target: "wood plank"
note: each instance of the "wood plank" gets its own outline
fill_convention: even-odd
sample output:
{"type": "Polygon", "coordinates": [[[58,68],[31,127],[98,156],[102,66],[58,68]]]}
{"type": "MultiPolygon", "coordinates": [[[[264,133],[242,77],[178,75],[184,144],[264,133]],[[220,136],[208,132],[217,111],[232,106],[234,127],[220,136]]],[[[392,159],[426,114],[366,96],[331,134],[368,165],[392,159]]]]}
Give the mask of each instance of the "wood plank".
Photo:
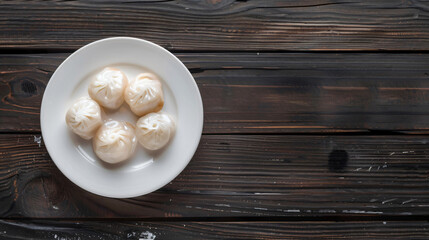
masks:
{"type": "MultiPolygon", "coordinates": [[[[204,133],[283,133],[306,132],[367,132],[371,130],[388,130],[427,133],[429,128],[429,54],[371,54],[353,53],[343,54],[321,53],[262,53],[258,54],[242,53],[176,53],[193,74],[199,86],[202,95],[205,113],[204,133]]],[[[40,105],[45,86],[56,68],[68,54],[24,54],[20,55],[0,55],[0,132],[14,132],[19,131],[40,132],[39,115],[40,105]]]]}
{"type": "Polygon", "coordinates": [[[402,239],[429,239],[429,223],[424,221],[398,222],[394,221],[376,222],[265,222],[171,222],[113,221],[51,221],[47,220],[39,221],[0,220],[0,237],[15,239],[90,239],[121,239],[150,240],[161,239],[165,240],[172,239],[278,239],[379,239],[397,240],[402,239]]]}
{"type": "Polygon", "coordinates": [[[141,197],[126,199],[115,199],[100,197],[89,193],[74,185],[62,175],[52,162],[43,144],[39,146],[36,135],[0,134],[0,217],[63,218],[77,218],[94,217],[98,218],[125,217],[153,218],[176,217],[246,217],[335,216],[339,217],[358,216],[429,216],[429,147],[429,137],[417,135],[387,136],[324,136],[296,135],[247,135],[243,136],[227,135],[204,135],[197,152],[190,164],[176,179],[162,189],[141,197]]]}
{"type": "Polygon", "coordinates": [[[429,50],[429,7],[427,1],[405,1],[397,0],[363,1],[296,0],[292,1],[272,0],[261,1],[219,0],[196,1],[192,0],[172,1],[126,1],[52,1],[29,1],[23,6],[21,1],[1,1],[0,6],[0,46],[4,49],[22,48],[63,49],[75,49],[92,41],[111,36],[130,36],[143,38],[152,41],[172,50],[287,50],[309,50],[313,51],[334,50],[429,50]]]}

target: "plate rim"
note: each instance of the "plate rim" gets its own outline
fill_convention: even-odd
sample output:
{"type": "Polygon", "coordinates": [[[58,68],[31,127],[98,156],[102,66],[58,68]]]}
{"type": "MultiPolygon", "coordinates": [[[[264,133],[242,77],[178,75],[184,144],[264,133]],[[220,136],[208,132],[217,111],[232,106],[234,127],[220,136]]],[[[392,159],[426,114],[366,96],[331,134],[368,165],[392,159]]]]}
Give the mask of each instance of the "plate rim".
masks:
{"type": "Polygon", "coordinates": [[[133,37],[120,36],[116,37],[112,37],[100,39],[89,43],[81,47],[68,56],[55,70],[48,82],[45,88],[41,102],[40,117],[40,123],[41,133],[44,144],[51,159],[64,176],[68,178],[73,184],[86,191],[103,197],[114,198],[131,198],[146,195],[163,187],[176,178],[188,165],[195,154],[201,140],[204,123],[204,111],[202,98],[197,83],[187,67],[186,67],[182,61],[169,51],[163,47],[150,41],[144,39],[133,37]],[[189,78],[193,80],[191,84],[195,91],[198,97],[197,100],[197,114],[199,115],[200,125],[197,129],[199,133],[197,138],[195,138],[195,143],[190,152],[192,154],[187,159],[186,164],[184,164],[177,173],[167,179],[170,179],[144,191],[136,191],[136,193],[126,194],[108,193],[102,192],[92,189],[90,190],[78,184],[68,171],[62,168],[60,164],[55,161],[51,154],[53,146],[45,141],[44,130],[44,120],[47,109],[46,104],[47,98],[45,93],[49,91],[51,85],[52,79],[54,79],[59,69],[61,68],[69,62],[71,58],[78,54],[85,49],[93,45],[108,41],[115,41],[118,40],[129,40],[142,42],[162,51],[174,59],[185,71],[189,78]]]}

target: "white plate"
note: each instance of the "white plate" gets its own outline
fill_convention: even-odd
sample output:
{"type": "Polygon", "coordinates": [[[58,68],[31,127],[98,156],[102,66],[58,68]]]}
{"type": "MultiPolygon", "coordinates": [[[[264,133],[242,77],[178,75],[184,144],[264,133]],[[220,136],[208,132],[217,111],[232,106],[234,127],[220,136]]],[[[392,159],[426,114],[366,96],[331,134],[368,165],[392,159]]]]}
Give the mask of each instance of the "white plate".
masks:
{"type": "MultiPolygon", "coordinates": [[[[190,73],[180,60],[163,48],[153,43],[141,39],[125,37],[114,37],[100,40],[89,44],[81,48],[67,58],[57,69],[51,78],[47,86],[43,97],[41,109],[41,130],[46,147],[51,157],[59,169],[73,182],[85,190],[102,196],[118,198],[136,197],[157,190],[171,181],[186,167],[195,152],[201,137],[203,122],[203,107],[201,97],[195,81],[190,73]],[[91,76],[107,66],[114,66],[124,71],[130,80],[141,72],[147,70],[157,74],[160,78],[163,84],[165,103],[163,110],[177,117],[177,127],[175,135],[166,147],[155,153],[150,153],[146,151],[139,145],[135,155],[124,163],[116,166],[104,164],[95,156],[91,147],[92,142],[81,139],[68,129],[65,122],[65,114],[71,104],[79,97],[88,96],[87,87],[91,76]]],[[[125,102],[119,111],[113,113],[107,112],[105,117],[120,120],[127,120],[135,124],[137,117],[132,114],[125,102]]]]}

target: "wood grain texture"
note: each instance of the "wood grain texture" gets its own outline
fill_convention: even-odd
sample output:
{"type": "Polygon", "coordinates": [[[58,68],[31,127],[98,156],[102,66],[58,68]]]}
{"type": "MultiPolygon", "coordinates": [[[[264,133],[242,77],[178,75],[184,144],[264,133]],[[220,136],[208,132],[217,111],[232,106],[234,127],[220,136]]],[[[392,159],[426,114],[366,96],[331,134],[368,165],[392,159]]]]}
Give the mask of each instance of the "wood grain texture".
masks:
{"type": "Polygon", "coordinates": [[[309,50],[313,51],[328,50],[429,50],[429,3],[424,0],[401,1],[397,0],[364,1],[298,0],[291,1],[273,0],[260,1],[232,0],[210,0],[200,1],[190,0],[166,1],[162,0],[148,1],[52,1],[27,1],[24,6],[21,1],[1,1],[0,6],[0,45],[2,49],[25,48],[58,49],[74,49],[95,40],[113,36],[130,36],[143,38],[159,44],[171,50],[240,50],[309,50]]]}
{"type": "Polygon", "coordinates": [[[50,221],[46,220],[40,221],[28,221],[1,220],[0,225],[0,238],[15,239],[32,239],[36,240],[53,239],[75,240],[79,239],[92,240],[119,240],[128,239],[132,240],[207,239],[259,239],[330,239],[387,239],[391,240],[408,239],[429,239],[429,223],[421,221],[400,222],[390,221],[381,222],[377,221],[373,222],[271,222],[166,222],[112,221],[50,221]]]}
{"type": "Polygon", "coordinates": [[[113,199],[96,196],[77,187],[64,177],[54,165],[43,145],[39,146],[36,135],[1,134],[0,139],[0,217],[37,217],[76,218],[95,217],[99,218],[128,217],[150,218],[179,217],[244,217],[345,216],[429,216],[429,163],[427,159],[429,155],[429,136],[306,136],[283,135],[279,136],[248,135],[244,136],[218,135],[204,135],[197,152],[190,164],[175,180],[161,189],[145,196],[127,199],[113,199]]]}
{"type": "MultiPolygon", "coordinates": [[[[192,73],[198,84],[203,100],[205,114],[204,133],[268,133],[321,132],[367,132],[373,130],[388,130],[421,133],[428,133],[429,124],[429,54],[372,54],[350,53],[346,54],[306,53],[262,53],[258,54],[242,53],[176,53],[192,73]]],[[[0,55],[0,131],[5,132],[29,131],[40,132],[39,112],[42,95],[52,73],[69,54],[23,54],[21,55],[0,55]]]]}

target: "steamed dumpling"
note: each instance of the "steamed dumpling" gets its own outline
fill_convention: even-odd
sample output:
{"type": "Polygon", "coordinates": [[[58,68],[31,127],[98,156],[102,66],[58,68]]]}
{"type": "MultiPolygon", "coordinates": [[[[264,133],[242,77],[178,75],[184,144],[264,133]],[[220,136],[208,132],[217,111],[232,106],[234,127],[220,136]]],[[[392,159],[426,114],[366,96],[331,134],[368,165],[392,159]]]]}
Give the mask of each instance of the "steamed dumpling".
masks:
{"type": "Polygon", "coordinates": [[[88,97],[84,97],[77,100],[69,109],[66,114],[66,122],[70,129],[75,133],[81,137],[87,140],[91,139],[94,135],[97,130],[102,124],[101,113],[101,109],[98,103],[88,97]]]}
{"type": "Polygon", "coordinates": [[[152,150],[157,150],[165,146],[173,135],[175,131],[175,122],[172,117],[165,113],[150,113],[141,118],[137,121],[136,128],[136,133],[138,140],[141,145],[147,149],[152,150]]]}
{"type": "Polygon", "coordinates": [[[128,84],[128,81],[126,75],[118,69],[107,67],[100,72],[90,83],[88,88],[88,92],[91,98],[98,102],[100,105],[109,109],[115,109],[119,108],[122,104],[124,100],[124,91],[128,84]]]}
{"type": "Polygon", "coordinates": [[[151,112],[156,112],[162,109],[164,102],[164,98],[162,89],[162,85],[158,78],[154,75],[150,73],[144,73],[137,76],[128,86],[125,91],[125,100],[136,115],[141,116],[151,112]]]}
{"type": "Polygon", "coordinates": [[[97,132],[93,140],[93,148],[96,155],[102,160],[108,163],[118,163],[123,161],[131,157],[135,151],[137,143],[136,137],[134,131],[134,127],[131,123],[127,122],[113,120],[109,120],[103,124],[97,132]]]}

